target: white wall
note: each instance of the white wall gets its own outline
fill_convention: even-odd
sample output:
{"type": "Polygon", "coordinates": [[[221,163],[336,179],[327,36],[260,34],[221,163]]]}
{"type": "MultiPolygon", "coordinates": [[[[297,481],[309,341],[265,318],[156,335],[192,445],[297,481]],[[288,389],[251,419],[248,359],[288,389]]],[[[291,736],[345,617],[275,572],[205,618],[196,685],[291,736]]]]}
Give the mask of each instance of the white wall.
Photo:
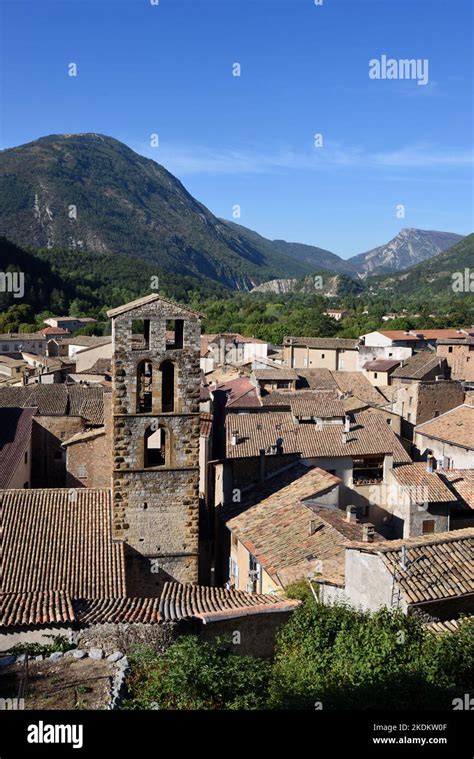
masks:
{"type": "Polygon", "coordinates": [[[98,359],[105,358],[111,358],[113,352],[112,343],[107,343],[93,348],[85,349],[81,346],[69,345],[69,356],[76,355],[76,373],[89,369],[98,359]],[[70,351],[74,348],[74,352],[70,351]]]}
{"type": "Polygon", "coordinates": [[[415,445],[423,456],[427,450],[431,450],[437,460],[442,460],[447,456],[451,461],[449,468],[460,469],[474,469],[474,451],[426,436],[419,432],[415,432],[415,437],[414,441],[415,445]]]}

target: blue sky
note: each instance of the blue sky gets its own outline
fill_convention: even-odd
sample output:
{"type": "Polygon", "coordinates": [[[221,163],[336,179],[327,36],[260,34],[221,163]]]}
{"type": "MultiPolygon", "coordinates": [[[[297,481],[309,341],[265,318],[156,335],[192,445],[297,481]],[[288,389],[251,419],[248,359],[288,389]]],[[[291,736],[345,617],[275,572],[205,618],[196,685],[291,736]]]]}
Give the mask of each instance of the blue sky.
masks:
{"type": "Polygon", "coordinates": [[[313,0],[160,0],[157,6],[150,0],[2,0],[2,66],[3,74],[1,147],[12,147],[51,133],[97,132],[114,136],[142,154],[158,161],[180,178],[189,191],[219,217],[232,218],[232,208],[239,204],[242,214],[236,221],[266,236],[314,244],[347,257],[390,240],[403,226],[466,233],[473,230],[472,168],[473,99],[472,0],[326,0],[318,7],[313,0]],[[422,86],[414,79],[369,79],[369,61],[385,54],[389,59],[428,59],[428,84],[422,86]],[[77,77],[68,76],[68,64],[77,63],[77,77]],[[323,134],[323,147],[314,147],[314,134],[323,134]],[[231,75],[234,62],[241,64],[241,77],[231,75]],[[159,148],[150,146],[150,135],[159,134],[159,148]],[[397,217],[397,206],[404,206],[406,218],[397,217]]]}

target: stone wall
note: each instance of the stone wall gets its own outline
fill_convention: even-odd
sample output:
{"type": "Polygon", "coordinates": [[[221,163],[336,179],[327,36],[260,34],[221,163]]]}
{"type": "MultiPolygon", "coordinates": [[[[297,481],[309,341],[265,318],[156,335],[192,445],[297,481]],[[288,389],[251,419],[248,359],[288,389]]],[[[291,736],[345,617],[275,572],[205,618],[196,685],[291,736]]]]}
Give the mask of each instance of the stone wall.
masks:
{"type": "Polygon", "coordinates": [[[77,433],[86,429],[83,421],[80,417],[62,416],[37,416],[33,418],[32,435],[32,481],[31,486],[35,488],[50,487],[62,488],[66,486],[66,453],[61,444],[77,433]]]}
{"type": "MultiPolygon", "coordinates": [[[[113,525],[115,538],[125,540],[132,551],[151,559],[168,575],[182,582],[198,582],[199,460],[199,446],[200,322],[197,316],[175,305],[159,300],[138,307],[115,317],[112,324],[113,346],[112,364],[113,382],[113,525]],[[166,455],[164,465],[145,468],[145,433],[159,427],[164,430],[166,455]],[[152,403],[151,412],[141,413],[137,406],[139,364],[146,359],[152,369],[151,387],[152,403]],[[161,366],[166,360],[174,364],[174,412],[162,412],[163,388],[161,366]],[[183,320],[183,346],[171,348],[166,344],[167,320],[183,320]],[[133,320],[149,320],[149,343],[137,349],[132,339],[133,320]]],[[[155,580],[148,587],[156,586],[155,580]]]]}

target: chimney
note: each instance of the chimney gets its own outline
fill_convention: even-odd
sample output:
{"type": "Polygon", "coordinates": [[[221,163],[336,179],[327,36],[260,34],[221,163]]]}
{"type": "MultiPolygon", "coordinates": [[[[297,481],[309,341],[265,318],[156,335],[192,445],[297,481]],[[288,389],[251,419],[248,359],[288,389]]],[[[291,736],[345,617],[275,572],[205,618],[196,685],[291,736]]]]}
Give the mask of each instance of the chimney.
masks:
{"type": "Polygon", "coordinates": [[[357,507],[354,505],[348,505],[346,508],[346,521],[350,523],[357,523],[357,507]]]}
{"type": "Polygon", "coordinates": [[[262,448],[259,452],[260,456],[259,461],[259,473],[260,481],[264,481],[265,477],[265,473],[266,465],[265,459],[266,453],[264,448],[262,448]]]}
{"type": "Polygon", "coordinates": [[[237,445],[238,441],[238,431],[233,431],[232,434],[231,441],[231,445],[233,446],[237,445]]]}
{"type": "Polygon", "coordinates": [[[386,453],[384,457],[383,464],[383,477],[384,481],[386,481],[388,477],[388,472],[393,469],[393,464],[394,460],[393,453],[386,453]]]}
{"type": "Polygon", "coordinates": [[[363,524],[362,537],[363,542],[370,543],[374,543],[374,536],[375,530],[374,525],[370,523],[363,524]]]}
{"type": "Polygon", "coordinates": [[[345,416],[344,425],[344,433],[349,433],[350,431],[350,419],[349,415],[346,414],[345,416]]]}
{"type": "Polygon", "coordinates": [[[433,473],[434,469],[434,462],[435,458],[432,454],[428,454],[427,459],[427,464],[426,471],[429,473],[433,473]]]}

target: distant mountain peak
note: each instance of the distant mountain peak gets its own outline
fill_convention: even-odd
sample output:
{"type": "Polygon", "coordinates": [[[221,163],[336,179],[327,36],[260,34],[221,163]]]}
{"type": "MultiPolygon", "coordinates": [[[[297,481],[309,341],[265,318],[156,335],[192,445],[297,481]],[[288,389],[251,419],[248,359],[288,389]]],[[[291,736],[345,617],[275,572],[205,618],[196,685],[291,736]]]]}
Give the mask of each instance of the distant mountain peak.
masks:
{"type": "Polygon", "coordinates": [[[425,230],[414,228],[402,228],[398,234],[387,243],[353,257],[348,260],[357,270],[362,277],[373,274],[396,272],[413,266],[439,254],[461,240],[464,236],[453,233],[431,230],[425,230]]]}

